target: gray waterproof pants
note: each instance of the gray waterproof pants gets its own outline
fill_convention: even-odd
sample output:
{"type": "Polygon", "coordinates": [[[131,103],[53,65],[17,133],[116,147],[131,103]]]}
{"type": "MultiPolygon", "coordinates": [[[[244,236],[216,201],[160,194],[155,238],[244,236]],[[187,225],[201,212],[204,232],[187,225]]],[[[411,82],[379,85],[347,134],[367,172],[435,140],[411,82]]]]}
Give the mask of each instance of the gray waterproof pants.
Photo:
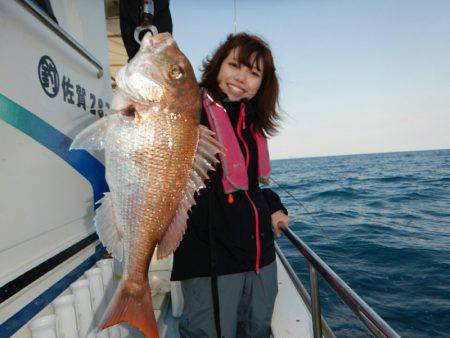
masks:
{"type": "MultiPolygon", "coordinates": [[[[276,261],[260,269],[259,276],[254,271],[220,276],[218,278],[218,288],[221,330],[222,338],[262,338],[269,337],[275,298],[278,290],[277,283],[277,272],[276,261]]],[[[179,324],[181,337],[197,338],[204,337],[212,338],[217,337],[215,325],[210,276],[185,280],[181,282],[184,299],[184,309],[179,324]]]]}

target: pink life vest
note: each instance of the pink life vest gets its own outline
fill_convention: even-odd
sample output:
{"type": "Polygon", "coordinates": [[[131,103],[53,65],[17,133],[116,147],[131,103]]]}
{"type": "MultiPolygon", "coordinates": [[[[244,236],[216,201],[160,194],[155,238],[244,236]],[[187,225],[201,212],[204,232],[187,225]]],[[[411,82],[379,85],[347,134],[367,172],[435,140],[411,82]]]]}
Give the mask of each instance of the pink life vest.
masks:
{"type": "MultiPolygon", "coordinates": [[[[227,113],[225,109],[218,103],[213,100],[206,90],[203,90],[202,99],[203,103],[210,126],[215,135],[213,136],[223,145],[223,153],[219,154],[223,170],[222,182],[225,194],[228,194],[238,190],[248,190],[248,180],[246,163],[227,113]]],[[[271,172],[267,139],[262,135],[254,131],[251,125],[251,132],[255,140],[258,151],[258,178],[262,183],[267,183],[271,172]]],[[[239,119],[245,128],[245,108],[242,104],[239,119]]],[[[239,130],[239,121],[238,123],[238,132],[239,130]]],[[[245,147],[247,146],[244,141],[245,147]]]]}

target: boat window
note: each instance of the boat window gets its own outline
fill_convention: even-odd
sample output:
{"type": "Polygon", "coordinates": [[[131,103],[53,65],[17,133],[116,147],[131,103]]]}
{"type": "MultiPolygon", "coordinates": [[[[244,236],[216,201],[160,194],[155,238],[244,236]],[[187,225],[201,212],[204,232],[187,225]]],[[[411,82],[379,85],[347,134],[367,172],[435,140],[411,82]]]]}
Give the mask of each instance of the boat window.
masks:
{"type": "Polygon", "coordinates": [[[55,23],[59,23],[54,15],[53,10],[51,5],[50,0],[33,0],[33,2],[41,8],[55,23]]]}

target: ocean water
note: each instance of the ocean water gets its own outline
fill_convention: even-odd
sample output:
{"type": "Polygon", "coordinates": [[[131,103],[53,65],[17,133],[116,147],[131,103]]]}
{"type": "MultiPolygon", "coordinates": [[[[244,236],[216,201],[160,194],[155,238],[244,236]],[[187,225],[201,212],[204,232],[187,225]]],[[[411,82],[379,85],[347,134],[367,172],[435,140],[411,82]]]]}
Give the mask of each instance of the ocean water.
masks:
{"type": "MultiPolygon", "coordinates": [[[[280,195],[292,218],[291,229],[309,245],[333,270],[403,337],[450,337],[450,150],[392,153],[281,160],[273,161],[273,178],[281,185],[281,189],[271,182],[271,186],[280,195]],[[283,190],[289,191],[305,206],[306,210],[290,197],[283,190]]],[[[357,318],[321,280],[320,284],[323,315],[338,337],[367,337],[371,336],[357,318]]],[[[276,240],[302,281],[309,290],[309,279],[306,262],[286,238],[276,240]]]]}

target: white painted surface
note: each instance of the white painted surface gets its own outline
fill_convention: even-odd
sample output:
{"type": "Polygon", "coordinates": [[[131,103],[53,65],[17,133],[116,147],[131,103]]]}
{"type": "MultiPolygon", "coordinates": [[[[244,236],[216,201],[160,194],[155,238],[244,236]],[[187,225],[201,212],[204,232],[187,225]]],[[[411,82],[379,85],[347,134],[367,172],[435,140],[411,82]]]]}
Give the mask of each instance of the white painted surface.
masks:
{"type": "Polygon", "coordinates": [[[90,53],[98,60],[102,63],[104,71],[105,85],[105,90],[110,91],[110,83],[109,62],[108,49],[105,12],[104,5],[104,1],[80,0],[51,0],[52,7],[57,18],[60,26],[70,34],[90,53]]]}
{"type": "MultiPolygon", "coordinates": [[[[95,246],[98,243],[93,243],[93,244],[79,252],[79,254],[69,259],[34,282],[10,298],[3,302],[0,306],[0,323],[2,323],[52,286],[55,282],[60,280],[70,272],[73,270],[88,258],[95,252],[95,246]]],[[[50,305],[39,314],[39,316],[47,314],[52,314],[53,312],[50,305]]],[[[66,294],[70,293],[68,289],[66,294]]]]}
{"type": "MultiPolygon", "coordinates": [[[[0,78],[8,81],[0,81],[0,93],[34,113],[62,132],[73,138],[84,126],[92,122],[93,118],[88,109],[90,92],[111,103],[112,94],[109,75],[105,23],[101,18],[105,16],[102,12],[103,2],[97,1],[84,1],[83,14],[90,13],[83,17],[86,22],[83,26],[89,39],[84,39],[93,47],[87,51],[98,50],[92,53],[100,61],[103,66],[105,73],[101,79],[97,79],[97,72],[96,68],[45,26],[15,1],[0,2],[1,21],[3,25],[0,31],[0,41],[8,41],[8,48],[1,49],[0,56],[0,78]],[[60,87],[58,95],[54,98],[48,97],[43,91],[38,76],[38,62],[43,55],[48,55],[56,65],[59,76],[60,87]],[[62,82],[64,75],[70,78],[72,85],[79,84],[86,89],[87,96],[86,111],[81,107],[63,101],[62,82]],[[93,16],[100,12],[100,18],[93,16]],[[104,47],[104,51],[100,52],[100,47],[104,47]]],[[[60,16],[58,20],[64,19],[60,16]]]]}
{"type": "Polygon", "coordinates": [[[77,319],[78,330],[81,337],[91,338],[95,338],[95,334],[88,331],[93,320],[93,312],[90,297],[89,285],[89,281],[83,278],[71,284],[70,288],[74,297],[74,302],[77,319]]]}
{"type": "Polygon", "coordinates": [[[113,259],[101,259],[96,263],[97,267],[99,267],[101,271],[101,274],[104,287],[105,294],[108,299],[111,299],[114,293],[116,284],[113,275],[113,259]]]}
{"type": "MultiPolygon", "coordinates": [[[[103,1],[64,0],[64,8],[55,10],[55,14],[66,30],[100,61],[104,69],[104,76],[98,80],[96,68],[82,57],[16,1],[0,1],[0,39],[4,47],[0,49],[0,93],[66,135],[71,138],[96,118],[90,112],[90,92],[109,103],[112,96],[110,83],[103,1]],[[39,81],[38,64],[42,55],[48,55],[55,63],[58,71],[60,87],[57,97],[51,98],[46,95],[39,81]],[[64,102],[62,86],[64,76],[69,77],[73,86],[75,105],[64,102]],[[76,104],[77,99],[76,84],[86,89],[86,110],[76,104]]],[[[67,163],[52,152],[19,130],[0,120],[0,224],[1,228],[0,245],[0,287],[92,233],[93,193],[90,183],[67,163]]],[[[94,243],[40,278],[0,305],[0,324],[5,321],[57,282],[94,253],[94,247],[98,243],[94,243]]],[[[25,325],[12,337],[31,337],[30,329],[25,325]]],[[[48,304],[36,317],[54,313],[52,307],[48,304]]]]}
{"type": "MultiPolygon", "coordinates": [[[[102,317],[106,309],[108,300],[104,296],[104,290],[100,268],[91,268],[85,272],[85,276],[89,282],[89,287],[91,298],[91,303],[94,315],[94,323],[99,324],[102,317]]],[[[108,330],[105,329],[97,333],[97,338],[108,338],[108,330]]]]}
{"type": "MultiPolygon", "coordinates": [[[[104,297],[109,300],[111,300],[114,294],[115,289],[116,285],[113,275],[113,259],[102,259],[95,264],[100,268],[104,289],[104,297]]],[[[118,324],[109,328],[108,327],[109,338],[120,338],[120,330],[118,324]]]]}
{"type": "MultiPolygon", "coordinates": [[[[55,15],[65,30],[71,34],[102,63],[105,73],[102,79],[98,79],[95,67],[85,60],[16,1],[0,1],[0,40],[8,47],[0,50],[0,93],[37,116],[71,138],[95,119],[89,112],[90,104],[89,93],[110,102],[112,94],[110,85],[103,1],[66,0],[61,8],[55,9],[55,15]],[[55,99],[47,96],[41,86],[38,75],[38,62],[43,55],[48,55],[55,62],[59,75],[60,89],[55,99]],[[75,104],[64,103],[62,86],[63,76],[69,77],[73,86],[75,104]],[[76,87],[77,83],[86,89],[86,110],[76,105],[76,87]],[[77,13],[79,19],[73,17],[77,13]]],[[[0,241],[0,287],[11,280],[74,243],[92,233],[92,218],[93,214],[92,189],[89,182],[59,157],[20,131],[0,120],[0,223],[3,229],[0,241]]]]}
{"type": "MultiPolygon", "coordinates": [[[[80,252],[78,257],[74,257],[67,261],[28,286],[12,297],[0,305],[0,321],[1,323],[8,319],[15,313],[32,301],[50,287],[57,281],[63,278],[68,273],[75,268],[91,255],[94,253],[94,247],[97,243],[94,244],[80,252]]],[[[17,333],[12,336],[14,337],[31,337],[27,325],[24,325],[17,333]]],[[[34,317],[38,318],[44,315],[55,313],[50,305],[48,305],[34,317]]],[[[69,291],[67,290],[61,294],[64,295],[69,291]]]]}
{"type": "Polygon", "coordinates": [[[32,338],[57,338],[56,331],[56,315],[48,315],[37,319],[30,323],[30,327],[32,338]]]}
{"type": "Polygon", "coordinates": [[[0,286],[6,283],[85,237],[94,231],[91,222],[93,215],[93,192],[89,182],[55,154],[42,146],[32,139],[11,126],[0,119],[0,152],[1,156],[0,167],[0,223],[3,230],[0,239],[0,286]]]}
{"type": "Polygon", "coordinates": [[[300,338],[306,338],[313,337],[313,332],[312,328],[311,315],[308,309],[290,279],[283,265],[277,257],[278,285],[278,294],[275,302],[274,313],[272,319],[272,330],[274,338],[286,338],[291,337],[300,338]]]}
{"type": "Polygon", "coordinates": [[[72,295],[58,296],[52,303],[53,308],[56,315],[56,329],[58,337],[71,338],[78,338],[78,333],[76,316],[74,304],[74,296],[72,295]]]}

